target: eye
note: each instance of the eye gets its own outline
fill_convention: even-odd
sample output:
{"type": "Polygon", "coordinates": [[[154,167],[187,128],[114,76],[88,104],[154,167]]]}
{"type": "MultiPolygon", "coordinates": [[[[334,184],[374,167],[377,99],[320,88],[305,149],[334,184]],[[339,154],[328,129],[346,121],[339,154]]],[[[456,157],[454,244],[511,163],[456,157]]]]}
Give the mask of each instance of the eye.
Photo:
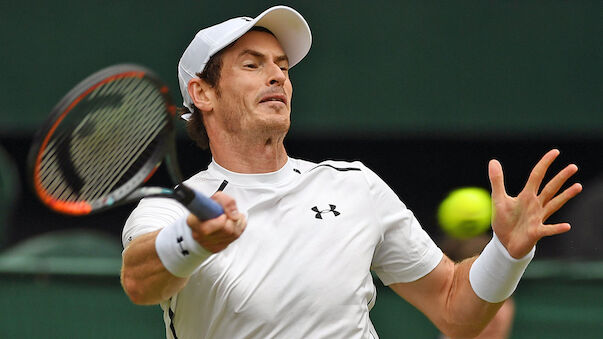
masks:
{"type": "Polygon", "coordinates": [[[259,66],[255,63],[251,62],[247,62],[243,64],[243,67],[246,68],[253,69],[257,69],[258,67],[259,66]]]}

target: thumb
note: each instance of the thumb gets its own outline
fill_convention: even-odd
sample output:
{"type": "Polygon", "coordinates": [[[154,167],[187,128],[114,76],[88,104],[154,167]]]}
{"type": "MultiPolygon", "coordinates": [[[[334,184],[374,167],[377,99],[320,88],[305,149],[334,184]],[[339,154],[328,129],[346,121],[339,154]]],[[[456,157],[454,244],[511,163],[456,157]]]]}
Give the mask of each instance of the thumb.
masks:
{"type": "Polygon", "coordinates": [[[240,214],[237,207],[235,199],[224,193],[218,190],[211,198],[215,201],[219,203],[222,207],[226,216],[230,219],[234,219],[235,220],[239,218],[240,214]]]}
{"type": "Polygon", "coordinates": [[[492,192],[492,196],[493,200],[496,200],[505,196],[506,196],[506,192],[504,184],[504,177],[501,165],[499,161],[493,159],[489,161],[488,171],[489,179],[491,184],[492,192]]]}

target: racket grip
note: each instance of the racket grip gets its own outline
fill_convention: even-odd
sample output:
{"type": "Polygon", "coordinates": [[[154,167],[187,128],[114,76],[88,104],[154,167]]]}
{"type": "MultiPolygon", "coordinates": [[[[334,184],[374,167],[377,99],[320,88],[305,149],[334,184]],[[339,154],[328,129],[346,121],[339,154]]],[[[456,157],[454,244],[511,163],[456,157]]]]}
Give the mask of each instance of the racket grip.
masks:
{"type": "Polygon", "coordinates": [[[218,203],[202,194],[180,183],[174,190],[175,193],[179,200],[186,208],[198,218],[203,221],[215,218],[223,214],[224,212],[222,207],[218,203]]]}

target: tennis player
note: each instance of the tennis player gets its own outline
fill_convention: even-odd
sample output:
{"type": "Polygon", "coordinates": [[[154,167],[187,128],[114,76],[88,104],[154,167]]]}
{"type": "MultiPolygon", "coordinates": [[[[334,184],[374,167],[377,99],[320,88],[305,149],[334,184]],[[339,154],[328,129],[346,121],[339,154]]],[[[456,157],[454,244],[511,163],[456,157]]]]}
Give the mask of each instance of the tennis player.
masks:
{"type": "Polygon", "coordinates": [[[305,19],[292,8],[279,6],[268,9],[255,18],[239,17],[199,31],[180,58],[178,73],[190,133],[200,146],[210,148],[213,159],[207,168],[187,180],[187,184],[223,205],[226,214],[202,223],[176,201],[160,198],[144,198],[124,224],[122,283],[128,296],[137,304],[162,304],[167,338],[378,338],[368,315],[377,297],[371,274],[372,269],[382,282],[425,314],[444,333],[452,337],[476,336],[513,292],[533,254],[539,238],[568,231],[569,224],[544,225],[545,220],[582,189],[578,183],[557,194],[564,183],[578,170],[574,164],[565,168],[538,192],[546,170],[559,153],[551,150],[536,164],[525,187],[517,198],[506,195],[501,166],[494,160],[488,165],[495,211],[493,226],[495,235],[480,256],[456,264],[445,256],[419,224],[411,212],[380,178],[360,162],[329,161],[314,163],[289,157],[282,142],[290,126],[292,86],[288,70],[302,60],[311,46],[311,33],[305,19]]]}

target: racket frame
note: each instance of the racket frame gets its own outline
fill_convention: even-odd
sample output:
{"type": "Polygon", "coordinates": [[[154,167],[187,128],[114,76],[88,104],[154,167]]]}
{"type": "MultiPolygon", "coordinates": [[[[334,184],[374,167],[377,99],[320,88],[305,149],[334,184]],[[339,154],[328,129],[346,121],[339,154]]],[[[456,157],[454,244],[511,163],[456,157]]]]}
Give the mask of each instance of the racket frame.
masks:
{"type": "Polygon", "coordinates": [[[36,195],[43,203],[56,212],[72,215],[85,215],[102,211],[112,207],[134,201],[146,196],[160,196],[181,199],[182,193],[178,194],[172,189],[157,187],[138,187],[148,181],[165,159],[169,175],[174,184],[181,185],[182,179],[176,156],[175,137],[173,122],[176,110],[167,86],[151,71],[141,66],[133,64],[120,64],[108,67],[93,74],[83,80],[65,95],[52,110],[47,119],[35,135],[28,156],[28,176],[31,180],[31,185],[36,195]],[[158,143],[152,153],[136,174],[119,187],[105,196],[90,202],[83,201],[71,202],[58,200],[46,192],[42,185],[39,173],[39,167],[44,151],[57,128],[61,122],[78,103],[95,89],[111,81],[127,77],[144,77],[153,82],[162,94],[166,108],[167,124],[156,138],[158,143]]]}

